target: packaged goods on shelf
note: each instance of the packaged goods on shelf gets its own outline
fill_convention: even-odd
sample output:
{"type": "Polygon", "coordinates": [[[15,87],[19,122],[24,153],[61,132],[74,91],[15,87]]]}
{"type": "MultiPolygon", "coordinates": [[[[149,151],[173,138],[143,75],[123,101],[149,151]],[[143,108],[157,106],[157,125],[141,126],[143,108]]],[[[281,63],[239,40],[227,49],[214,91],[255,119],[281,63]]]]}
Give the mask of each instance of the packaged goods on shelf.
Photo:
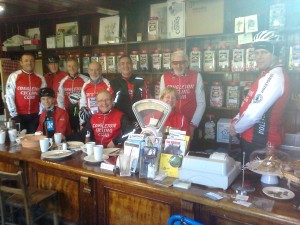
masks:
{"type": "Polygon", "coordinates": [[[148,22],[148,40],[158,40],[160,36],[160,29],[158,17],[150,17],[149,21],[148,22]]]}
{"type": "Polygon", "coordinates": [[[132,51],[130,55],[130,56],[132,63],[133,71],[138,71],[139,69],[139,56],[138,51],[132,51]]]}
{"type": "MultiPolygon", "coordinates": [[[[229,129],[231,121],[231,119],[225,118],[220,118],[217,123],[217,142],[222,143],[229,143],[229,129]]],[[[239,139],[236,137],[231,137],[231,144],[239,144],[239,139]]]]}
{"type": "Polygon", "coordinates": [[[78,35],[68,35],[64,36],[64,42],[65,46],[63,47],[74,47],[78,46],[78,35]]]}
{"type": "Polygon", "coordinates": [[[206,115],[207,119],[204,125],[204,139],[207,140],[216,140],[216,126],[215,115],[213,114],[208,114],[206,115]]]}
{"type": "Polygon", "coordinates": [[[217,67],[217,71],[224,72],[229,72],[230,70],[230,53],[229,49],[226,48],[228,47],[222,46],[221,45],[221,49],[218,50],[218,56],[217,67]]]}
{"type": "Polygon", "coordinates": [[[101,56],[99,58],[99,63],[101,64],[102,68],[102,73],[107,73],[107,57],[106,53],[101,53],[101,56]]]}
{"type": "Polygon", "coordinates": [[[240,104],[240,93],[239,84],[238,86],[237,82],[228,82],[228,84],[226,92],[226,107],[229,108],[239,108],[240,104]]]}
{"type": "Polygon", "coordinates": [[[204,55],[203,70],[205,72],[215,72],[216,70],[216,65],[215,54],[215,50],[210,46],[204,51],[204,55]]]}
{"type": "Polygon", "coordinates": [[[289,70],[294,70],[299,71],[300,69],[300,40],[296,40],[292,46],[290,46],[289,53],[289,62],[288,66],[289,70]]]}
{"type": "Polygon", "coordinates": [[[232,52],[232,66],[231,71],[234,72],[241,72],[245,71],[245,58],[244,54],[245,50],[239,46],[237,46],[232,52]]]}
{"type": "Polygon", "coordinates": [[[56,48],[56,37],[47,37],[46,39],[46,43],[47,49],[56,48]]]}
{"type": "Polygon", "coordinates": [[[162,67],[164,71],[171,70],[171,51],[168,47],[167,49],[165,49],[162,55],[162,67]]]}
{"type": "Polygon", "coordinates": [[[178,38],[185,37],[185,0],[168,0],[167,3],[167,22],[168,38],[178,38]]]}
{"type": "Polygon", "coordinates": [[[152,54],[152,71],[161,71],[162,67],[162,55],[160,51],[161,50],[154,50],[154,52],[152,54]]]}
{"type": "Polygon", "coordinates": [[[116,56],[114,52],[111,52],[107,57],[107,72],[110,73],[115,73],[117,72],[116,61],[116,56]]]}
{"type": "Polygon", "coordinates": [[[193,47],[191,53],[190,51],[189,60],[190,62],[189,69],[192,70],[199,72],[201,71],[202,67],[201,68],[202,62],[202,57],[201,53],[200,48],[196,47],[193,47]]]}
{"type": "Polygon", "coordinates": [[[64,33],[62,32],[57,32],[56,35],[56,47],[59,48],[63,48],[65,43],[64,40],[64,33]]]}
{"type": "Polygon", "coordinates": [[[213,82],[210,89],[210,106],[213,107],[219,108],[223,106],[224,96],[224,92],[223,87],[221,83],[222,82],[213,82]]]}
{"type": "Polygon", "coordinates": [[[254,51],[255,50],[252,46],[248,46],[250,47],[246,48],[246,65],[245,67],[246,71],[256,71],[259,69],[256,67],[256,63],[254,51]]]}
{"type": "Polygon", "coordinates": [[[140,55],[139,53],[140,65],[140,70],[143,71],[147,72],[150,71],[149,64],[149,60],[150,62],[149,56],[147,50],[141,50],[140,55]]]}
{"type": "Polygon", "coordinates": [[[91,57],[91,62],[99,62],[99,55],[100,54],[96,53],[92,55],[94,56],[91,57]]]}
{"type": "Polygon", "coordinates": [[[275,3],[270,6],[269,26],[269,29],[274,29],[283,28],[285,27],[286,17],[286,8],[285,3],[275,3]]]}
{"type": "Polygon", "coordinates": [[[83,73],[87,73],[86,74],[88,73],[88,69],[91,58],[91,54],[84,54],[84,57],[82,59],[82,63],[83,73]]]}
{"type": "Polygon", "coordinates": [[[154,88],[155,98],[155,99],[159,99],[160,97],[160,81],[157,81],[154,88]]]}

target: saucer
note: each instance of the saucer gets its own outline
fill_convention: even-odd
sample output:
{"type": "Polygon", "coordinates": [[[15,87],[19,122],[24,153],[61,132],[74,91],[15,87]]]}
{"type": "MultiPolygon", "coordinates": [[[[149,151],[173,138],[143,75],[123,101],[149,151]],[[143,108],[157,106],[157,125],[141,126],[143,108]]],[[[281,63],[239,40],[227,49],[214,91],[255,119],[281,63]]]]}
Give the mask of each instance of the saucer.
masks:
{"type": "Polygon", "coordinates": [[[103,154],[102,159],[103,160],[95,160],[94,155],[89,156],[85,156],[84,159],[86,162],[93,163],[98,163],[105,160],[109,158],[108,156],[103,154]]]}

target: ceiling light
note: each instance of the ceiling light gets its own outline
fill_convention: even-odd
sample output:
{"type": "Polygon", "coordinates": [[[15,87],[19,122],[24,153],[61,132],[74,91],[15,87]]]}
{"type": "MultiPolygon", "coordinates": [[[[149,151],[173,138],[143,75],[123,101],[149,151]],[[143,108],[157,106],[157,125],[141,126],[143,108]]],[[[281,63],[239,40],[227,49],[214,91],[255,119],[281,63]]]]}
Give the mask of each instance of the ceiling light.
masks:
{"type": "Polygon", "coordinates": [[[5,3],[0,3],[0,12],[3,12],[5,9],[5,5],[6,7],[5,3]]]}

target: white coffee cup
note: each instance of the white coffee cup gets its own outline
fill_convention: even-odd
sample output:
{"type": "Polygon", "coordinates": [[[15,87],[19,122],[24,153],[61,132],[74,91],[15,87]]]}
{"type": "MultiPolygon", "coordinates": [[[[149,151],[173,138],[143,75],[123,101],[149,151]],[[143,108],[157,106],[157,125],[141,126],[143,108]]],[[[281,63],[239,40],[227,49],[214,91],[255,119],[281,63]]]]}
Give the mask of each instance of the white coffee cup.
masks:
{"type": "Polygon", "coordinates": [[[96,161],[101,161],[103,157],[103,145],[97,145],[93,147],[94,153],[94,157],[96,161]]]}
{"type": "Polygon", "coordinates": [[[54,133],[54,140],[56,144],[60,144],[62,140],[62,133],[54,133]]]}
{"type": "Polygon", "coordinates": [[[44,138],[40,140],[40,146],[41,152],[47,152],[52,145],[52,143],[49,138],[44,138]]]}
{"type": "Polygon", "coordinates": [[[17,133],[17,129],[12,129],[8,130],[8,131],[10,142],[15,142],[16,141],[17,133]]]}
{"type": "Polygon", "coordinates": [[[5,143],[6,133],[5,131],[0,131],[0,144],[4,144],[5,143]]]}
{"type": "Polygon", "coordinates": [[[93,147],[97,144],[94,142],[88,142],[84,145],[86,145],[86,150],[85,154],[86,152],[88,156],[90,156],[94,154],[94,152],[93,147]]]}

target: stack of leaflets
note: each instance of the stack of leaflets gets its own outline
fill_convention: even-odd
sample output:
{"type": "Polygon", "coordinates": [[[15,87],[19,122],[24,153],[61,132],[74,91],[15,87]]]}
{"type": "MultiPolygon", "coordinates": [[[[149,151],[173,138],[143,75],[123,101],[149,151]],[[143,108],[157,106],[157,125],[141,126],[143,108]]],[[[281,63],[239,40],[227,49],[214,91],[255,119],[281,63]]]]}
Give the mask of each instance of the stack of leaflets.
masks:
{"type": "Polygon", "coordinates": [[[165,144],[163,152],[161,154],[159,170],[160,173],[164,173],[168,176],[173,177],[178,177],[178,168],[181,166],[182,160],[186,152],[189,140],[189,136],[186,136],[186,132],[180,130],[170,129],[169,134],[165,140],[165,144]]]}
{"type": "Polygon", "coordinates": [[[158,165],[160,153],[161,153],[162,137],[158,137],[148,136],[145,140],[144,146],[142,149],[140,157],[140,164],[139,177],[142,178],[148,178],[153,179],[156,175],[158,171],[158,165]]]}

